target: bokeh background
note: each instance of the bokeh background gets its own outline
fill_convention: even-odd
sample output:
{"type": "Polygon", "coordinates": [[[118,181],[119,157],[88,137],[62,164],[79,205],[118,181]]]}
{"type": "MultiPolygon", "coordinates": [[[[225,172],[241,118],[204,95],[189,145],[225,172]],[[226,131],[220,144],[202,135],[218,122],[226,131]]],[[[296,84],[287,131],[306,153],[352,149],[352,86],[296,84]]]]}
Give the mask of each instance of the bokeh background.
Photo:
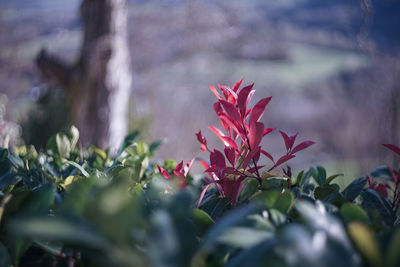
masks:
{"type": "MultiPolygon", "coordinates": [[[[133,82],[129,115],[129,130],[139,129],[143,140],[166,140],[155,157],[159,160],[173,158],[178,161],[207,156],[200,152],[194,133],[201,129],[210,142],[220,147],[217,138],[207,129],[207,125],[218,125],[212,106],[215,97],[208,89],[208,85],[224,84],[230,86],[243,77],[246,85],[255,82],[255,99],[273,96],[262,121],[269,127],[275,127],[291,133],[299,132],[299,140],[314,140],[317,144],[297,156],[291,164],[295,171],[312,164],[322,164],[332,172],[345,172],[345,177],[339,182],[344,183],[384,163],[393,163],[394,159],[380,144],[385,143],[400,144],[400,60],[400,2],[385,0],[287,0],[273,1],[251,0],[227,0],[223,1],[207,0],[170,1],[166,0],[129,0],[127,6],[129,14],[128,23],[133,82]]],[[[45,83],[35,65],[35,58],[43,47],[67,61],[73,62],[77,56],[82,36],[78,0],[0,0],[0,110],[1,138],[9,138],[12,144],[34,144],[43,148],[48,137],[70,125],[69,109],[63,90],[45,83]]],[[[284,152],[283,142],[277,132],[266,138],[264,145],[275,156],[284,152]]]]}

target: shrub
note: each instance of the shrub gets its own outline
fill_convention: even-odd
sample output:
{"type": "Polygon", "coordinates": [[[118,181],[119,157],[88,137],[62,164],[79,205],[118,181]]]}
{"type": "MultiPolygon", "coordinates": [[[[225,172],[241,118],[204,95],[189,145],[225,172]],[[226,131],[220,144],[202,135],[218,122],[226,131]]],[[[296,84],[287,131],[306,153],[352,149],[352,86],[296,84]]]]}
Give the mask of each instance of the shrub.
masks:
{"type": "MultiPolygon", "coordinates": [[[[388,166],[379,167],[366,176],[357,178],[344,189],[333,182],[339,175],[328,176],[324,167],[314,166],[293,176],[289,167],[280,172],[271,172],[300,150],[312,144],[309,140],[294,146],[297,134],[292,136],[281,133],[287,152],[275,161],[261,146],[261,140],[270,130],[259,121],[270,98],[265,98],[249,109],[248,101],[252,94],[252,85],[240,89],[240,81],[232,89],[221,85],[222,96],[214,89],[218,99],[214,107],[224,130],[209,127],[225,143],[224,153],[209,147],[201,132],[197,133],[202,149],[210,154],[210,162],[203,163],[210,178],[195,179],[188,173],[192,162],[176,164],[172,159],[157,167],[151,159],[159,143],[148,144],[136,140],[138,132],[128,135],[116,156],[94,147],[79,150],[76,145],[79,137],[77,129],[73,127],[67,132],[58,134],[50,139],[46,151],[36,151],[34,147],[26,146],[13,151],[0,149],[0,266],[257,266],[400,266],[399,191],[399,172],[388,166]],[[271,163],[264,172],[258,162],[261,154],[270,159],[271,163]]],[[[385,145],[397,153],[398,146],[385,145]]]]}

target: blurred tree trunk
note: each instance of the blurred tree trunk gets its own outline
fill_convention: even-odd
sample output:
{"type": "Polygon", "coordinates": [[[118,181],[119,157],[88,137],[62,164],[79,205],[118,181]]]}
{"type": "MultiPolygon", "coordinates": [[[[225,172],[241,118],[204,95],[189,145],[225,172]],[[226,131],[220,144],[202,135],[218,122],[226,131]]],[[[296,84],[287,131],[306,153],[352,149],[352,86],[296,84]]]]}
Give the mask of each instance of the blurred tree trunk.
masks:
{"type": "Polygon", "coordinates": [[[83,40],[79,59],[74,64],[70,65],[42,50],[37,58],[37,65],[45,79],[65,89],[71,103],[73,121],[80,131],[83,144],[93,144],[102,148],[111,147],[113,151],[120,145],[127,132],[127,114],[131,84],[130,60],[127,37],[127,11],[125,7],[125,0],[83,0],[80,9],[83,31],[83,40]]]}

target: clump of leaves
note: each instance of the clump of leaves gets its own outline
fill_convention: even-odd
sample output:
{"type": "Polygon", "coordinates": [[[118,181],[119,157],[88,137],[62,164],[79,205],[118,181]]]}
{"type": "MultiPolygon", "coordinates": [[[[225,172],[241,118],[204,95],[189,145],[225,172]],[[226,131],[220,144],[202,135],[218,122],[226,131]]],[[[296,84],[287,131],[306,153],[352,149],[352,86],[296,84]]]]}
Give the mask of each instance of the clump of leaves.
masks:
{"type": "Polygon", "coordinates": [[[217,85],[222,94],[221,95],[215,87],[210,86],[210,90],[214,93],[218,100],[214,105],[214,110],[220,121],[222,129],[212,126],[207,127],[222,141],[224,148],[223,153],[217,149],[210,149],[207,145],[207,140],[202,134],[201,130],[196,134],[197,138],[201,145],[201,150],[210,152],[210,164],[203,161],[201,162],[210,178],[206,180],[206,184],[199,200],[199,205],[210,184],[215,184],[221,196],[231,199],[234,206],[244,185],[243,181],[247,178],[253,178],[258,180],[261,185],[262,179],[262,175],[259,171],[266,166],[258,164],[262,154],[272,162],[266,172],[270,172],[294,157],[296,153],[314,144],[312,141],[305,141],[295,146],[295,141],[297,137],[297,133],[291,136],[282,131],[280,133],[285,144],[286,152],[276,160],[261,144],[264,137],[276,129],[274,128],[266,128],[261,120],[266,108],[272,97],[267,97],[260,100],[251,108],[249,104],[255,92],[253,88],[254,84],[248,85],[240,88],[243,80],[239,80],[232,88],[224,85],[217,85]]]}

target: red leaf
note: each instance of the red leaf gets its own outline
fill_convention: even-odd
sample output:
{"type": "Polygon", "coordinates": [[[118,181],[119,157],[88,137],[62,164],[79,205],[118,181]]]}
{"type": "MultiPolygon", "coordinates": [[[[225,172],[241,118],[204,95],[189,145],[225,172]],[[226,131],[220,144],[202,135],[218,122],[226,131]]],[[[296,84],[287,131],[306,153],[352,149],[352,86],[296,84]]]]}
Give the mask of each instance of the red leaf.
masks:
{"type": "Polygon", "coordinates": [[[260,148],[260,147],[257,148],[252,150],[247,154],[242,163],[242,168],[244,168],[245,169],[256,154],[260,148]]]}
{"type": "Polygon", "coordinates": [[[291,146],[289,146],[291,150],[293,146],[296,138],[298,134],[297,132],[296,134],[290,137],[290,144],[289,145],[291,146]]]}
{"type": "Polygon", "coordinates": [[[226,100],[227,98],[228,100],[229,94],[229,92],[227,88],[230,88],[227,86],[218,84],[218,86],[222,92],[226,100]]]}
{"type": "Polygon", "coordinates": [[[220,120],[222,120],[223,121],[239,135],[243,137],[245,136],[244,131],[241,126],[234,121],[228,116],[224,114],[220,114],[222,115],[219,115],[220,120]]]}
{"type": "Polygon", "coordinates": [[[184,173],[182,171],[183,165],[183,161],[181,161],[175,168],[174,173],[176,176],[180,176],[184,173]]]}
{"type": "Polygon", "coordinates": [[[263,150],[261,150],[261,153],[265,155],[267,157],[273,162],[274,162],[274,160],[272,156],[273,155],[270,155],[267,151],[263,150]]]}
{"type": "Polygon", "coordinates": [[[254,86],[254,83],[252,84],[241,89],[241,90],[238,94],[238,99],[237,101],[238,107],[243,118],[245,116],[245,112],[247,107],[247,99],[251,91],[253,86],[254,86]]]}
{"type": "Polygon", "coordinates": [[[391,150],[399,155],[400,155],[400,147],[396,146],[392,144],[383,144],[383,146],[385,146],[387,148],[391,150]]]}
{"type": "Polygon", "coordinates": [[[240,122],[241,118],[239,113],[238,111],[232,103],[222,100],[220,100],[220,102],[224,108],[227,113],[232,119],[233,120],[237,122],[240,122]]]}
{"type": "Polygon", "coordinates": [[[222,100],[222,98],[214,86],[209,85],[210,90],[212,91],[219,100],[222,100]]]}
{"type": "Polygon", "coordinates": [[[268,97],[260,100],[252,109],[249,120],[249,125],[253,124],[258,121],[262,116],[268,103],[269,103],[272,97],[268,97]]]}
{"type": "Polygon", "coordinates": [[[235,93],[237,92],[240,87],[241,83],[242,85],[243,79],[243,77],[241,80],[235,83],[232,89],[235,93]]]}
{"type": "Polygon", "coordinates": [[[229,137],[225,136],[223,132],[217,128],[216,128],[212,126],[207,127],[218,136],[222,142],[223,142],[224,146],[228,146],[232,147],[237,150],[238,150],[237,144],[229,137]]]}
{"type": "Polygon", "coordinates": [[[172,178],[171,177],[167,171],[158,165],[157,166],[157,167],[160,173],[164,178],[168,179],[172,178]]]}
{"type": "Polygon", "coordinates": [[[196,133],[197,139],[201,144],[201,150],[203,151],[208,150],[207,144],[207,140],[202,136],[201,130],[198,131],[200,132],[196,133]]]}
{"type": "Polygon", "coordinates": [[[264,131],[263,136],[264,136],[275,130],[275,128],[266,128],[264,131]]]}
{"type": "Polygon", "coordinates": [[[213,152],[210,153],[210,161],[212,166],[215,166],[219,168],[225,168],[226,166],[225,159],[222,153],[216,149],[214,149],[213,152]]]}
{"type": "Polygon", "coordinates": [[[285,146],[287,151],[289,151],[290,147],[290,139],[288,135],[282,131],[279,131],[284,140],[285,146]]]}
{"type": "Polygon", "coordinates": [[[186,163],[183,169],[183,173],[185,177],[186,177],[194,161],[194,157],[193,159],[186,163]]]}
{"type": "Polygon", "coordinates": [[[222,127],[224,128],[226,132],[230,132],[230,128],[229,124],[227,124],[224,120],[220,118],[221,115],[225,115],[225,113],[224,113],[220,102],[216,102],[215,104],[214,102],[214,108],[215,112],[220,119],[222,127]]]}
{"type": "Polygon", "coordinates": [[[252,149],[258,146],[262,140],[264,128],[264,124],[260,122],[255,122],[255,123],[250,125],[249,134],[249,138],[250,148],[252,149]]]}
{"type": "Polygon", "coordinates": [[[229,162],[232,166],[233,167],[235,167],[236,160],[236,156],[235,149],[231,147],[225,147],[224,150],[225,155],[229,162]]]}
{"type": "Polygon", "coordinates": [[[291,152],[293,154],[304,149],[305,149],[310,146],[316,143],[312,141],[305,141],[301,143],[295,147],[293,149],[291,152]]]}
{"type": "Polygon", "coordinates": [[[272,168],[271,168],[267,171],[270,171],[275,168],[289,160],[295,157],[295,155],[285,155],[281,157],[272,168]]]}
{"type": "Polygon", "coordinates": [[[199,197],[199,199],[197,203],[197,207],[198,209],[200,205],[202,201],[202,198],[203,200],[205,194],[207,190],[210,185],[211,184],[209,184],[205,186],[202,191],[199,197]]]}

